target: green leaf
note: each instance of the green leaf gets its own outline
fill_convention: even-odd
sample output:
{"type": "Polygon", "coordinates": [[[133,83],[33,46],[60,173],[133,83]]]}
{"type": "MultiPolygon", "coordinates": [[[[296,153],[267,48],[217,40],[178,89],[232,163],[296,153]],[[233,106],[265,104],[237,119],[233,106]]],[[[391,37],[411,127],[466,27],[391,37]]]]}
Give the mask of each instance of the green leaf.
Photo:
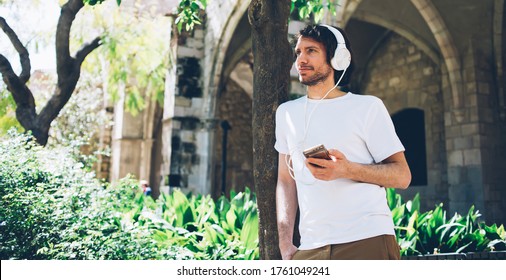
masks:
{"type": "Polygon", "coordinates": [[[233,208],[231,208],[227,211],[226,215],[226,219],[227,223],[229,229],[235,229],[236,227],[236,223],[237,217],[233,208]]]}
{"type": "Polygon", "coordinates": [[[225,218],[227,213],[230,208],[230,203],[226,197],[224,196],[222,196],[218,199],[217,204],[218,208],[217,206],[215,213],[219,215],[221,219],[225,218]]]}
{"type": "Polygon", "coordinates": [[[210,226],[206,223],[204,226],[205,229],[204,234],[204,238],[208,240],[210,242],[214,244],[219,244],[218,235],[215,229],[210,226]]]}
{"type": "Polygon", "coordinates": [[[197,2],[199,1],[192,1],[190,5],[190,9],[194,12],[194,11],[198,11],[200,8],[199,4],[197,2]]]}
{"type": "Polygon", "coordinates": [[[320,23],[323,17],[323,12],[319,11],[321,12],[314,13],[314,20],[316,23],[320,23]]]}
{"type": "Polygon", "coordinates": [[[251,249],[257,247],[258,241],[258,229],[259,225],[258,220],[258,216],[257,212],[250,212],[247,217],[244,224],[242,229],[241,230],[240,238],[243,243],[247,249],[251,249]]]}
{"type": "Polygon", "coordinates": [[[299,8],[299,17],[300,19],[304,19],[309,16],[309,14],[308,7],[304,6],[304,7],[299,8]]]}
{"type": "Polygon", "coordinates": [[[387,188],[386,190],[387,202],[390,210],[393,210],[396,206],[395,194],[395,190],[392,188],[387,188]]]}
{"type": "Polygon", "coordinates": [[[483,228],[484,229],[486,233],[486,237],[492,240],[498,239],[502,239],[499,233],[499,231],[496,224],[494,224],[491,226],[484,225],[483,228]]]}
{"type": "Polygon", "coordinates": [[[402,219],[404,215],[405,211],[405,207],[404,206],[400,206],[395,208],[392,210],[392,217],[395,224],[398,225],[402,222],[402,219]]]}
{"type": "Polygon", "coordinates": [[[412,202],[412,210],[411,208],[410,212],[417,211],[419,212],[420,210],[420,196],[418,192],[413,199],[412,202]]]}
{"type": "Polygon", "coordinates": [[[446,243],[447,244],[449,248],[455,248],[455,247],[457,243],[461,238],[461,235],[457,233],[457,234],[454,235],[450,237],[446,243]]]}
{"type": "Polygon", "coordinates": [[[466,226],[459,223],[449,223],[442,225],[435,230],[438,231],[442,230],[440,239],[441,241],[445,240],[445,238],[449,237],[453,237],[454,235],[458,235],[465,227],[466,226]],[[454,230],[449,234],[447,236],[447,233],[451,230],[454,230]],[[460,231],[458,230],[461,229],[460,231]]]}
{"type": "Polygon", "coordinates": [[[407,232],[408,238],[412,236],[416,233],[417,233],[415,226],[416,220],[417,222],[418,212],[415,210],[411,217],[410,216],[407,228],[407,232]]]}
{"type": "Polygon", "coordinates": [[[191,207],[187,207],[184,213],[183,218],[183,226],[187,224],[192,223],[195,221],[195,216],[193,211],[191,207]]]}

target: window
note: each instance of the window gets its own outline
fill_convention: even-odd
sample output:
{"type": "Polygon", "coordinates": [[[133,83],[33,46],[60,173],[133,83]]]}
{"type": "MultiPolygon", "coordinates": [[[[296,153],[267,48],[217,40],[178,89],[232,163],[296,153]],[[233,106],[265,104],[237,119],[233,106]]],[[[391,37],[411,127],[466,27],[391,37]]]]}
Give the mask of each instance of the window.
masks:
{"type": "Polygon", "coordinates": [[[392,119],[397,133],[406,150],[405,155],[412,174],[411,186],[422,186],[427,185],[427,175],[426,154],[425,135],[424,112],[423,110],[412,108],[405,109],[393,115],[392,119]]]}

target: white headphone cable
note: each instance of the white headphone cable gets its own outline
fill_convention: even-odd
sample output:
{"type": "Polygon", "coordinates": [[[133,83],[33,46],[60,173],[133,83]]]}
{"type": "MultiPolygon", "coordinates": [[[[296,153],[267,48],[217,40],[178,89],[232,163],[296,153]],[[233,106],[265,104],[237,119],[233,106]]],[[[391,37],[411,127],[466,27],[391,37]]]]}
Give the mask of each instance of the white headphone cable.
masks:
{"type": "MultiPolygon", "coordinates": [[[[298,153],[300,148],[304,149],[305,139],[306,141],[307,134],[312,116],[316,109],[320,104],[330,93],[333,90],[338,86],[344,76],[346,69],[344,69],[338,81],[322,98],[318,100],[314,108],[310,111],[309,117],[306,122],[307,106],[309,97],[306,96],[306,100],[304,108],[304,132],[302,141],[297,145],[290,149],[289,154],[285,155],[285,164],[287,165],[290,176],[296,181],[302,181],[295,178],[295,171],[292,165],[292,160],[293,154],[298,153]]],[[[307,184],[311,185],[315,183],[317,179],[313,180],[315,181],[307,184]]],[[[304,164],[303,164],[300,171],[304,171],[304,164]]]]}

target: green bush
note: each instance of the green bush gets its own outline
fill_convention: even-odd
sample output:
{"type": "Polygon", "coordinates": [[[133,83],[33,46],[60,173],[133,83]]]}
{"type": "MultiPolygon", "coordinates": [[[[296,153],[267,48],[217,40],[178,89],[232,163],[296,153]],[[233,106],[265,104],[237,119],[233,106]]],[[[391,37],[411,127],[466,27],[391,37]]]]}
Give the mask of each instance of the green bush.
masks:
{"type": "MultiPolygon", "coordinates": [[[[144,195],[134,178],[125,178],[115,185],[100,182],[94,178],[94,174],[86,171],[78,153],[70,148],[43,148],[34,143],[30,136],[11,133],[11,138],[0,143],[0,259],[119,259],[123,260],[144,259],[259,259],[256,196],[248,189],[239,193],[231,192],[229,199],[224,196],[215,201],[209,196],[186,194],[176,190],[169,194],[162,193],[156,201],[144,195]]],[[[472,206],[465,216],[457,214],[448,219],[442,204],[427,212],[421,214],[419,195],[406,202],[391,188],[387,192],[389,206],[392,212],[398,242],[403,256],[424,254],[456,252],[461,253],[506,250],[506,232],[503,225],[487,225],[479,220],[480,214],[472,206]]]]}
{"type": "Polygon", "coordinates": [[[16,135],[0,144],[0,259],[138,259],[161,258],[186,258],[185,251],[181,252],[180,248],[170,248],[164,251],[158,249],[155,241],[150,238],[152,232],[146,227],[126,228],[116,221],[123,213],[134,206],[132,201],[136,194],[135,184],[120,184],[114,187],[100,184],[91,173],[84,172],[82,164],[77,162],[73,153],[68,149],[44,149],[33,142],[30,136],[16,135]]]}
{"type": "Polygon", "coordinates": [[[392,211],[397,240],[401,248],[401,256],[420,255],[438,253],[451,253],[484,252],[498,250],[506,250],[506,232],[503,225],[499,227],[495,224],[488,226],[484,222],[479,220],[480,215],[479,211],[475,211],[473,205],[465,216],[455,213],[453,217],[447,220],[447,214],[443,207],[442,203],[436,206],[435,209],[422,213],[420,211],[420,201],[418,193],[412,200],[404,202],[400,195],[396,193],[394,189],[387,189],[387,195],[389,206],[392,211]]]}
{"type": "Polygon", "coordinates": [[[52,149],[43,148],[32,142],[30,136],[12,135],[10,139],[0,143],[0,259],[7,259],[164,259],[258,259],[258,221],[255,196],[248,190],[239,194],[232,193],[230,201],[223,196],[215,202],[208,196],[185,195],[178,191],[168,194],[162,194],[156,202],[150,197],[144,196],[136,181],[132,178],[126,178],[114,186],[97,181],[92,174],[83,170],[83,164],[78,162],[80,156],[67,148],[52,149]]]}
{"type": "Polygon", "coordinates": [[[258,237],[258,220],[256,198],[247,187],[244,192],[236,193],[232,191],[230,200],[223,196],[214,202],[209,195],[201,196],[185,195],[177,190],[170,195],[164,194],[158,199],[156,208],[152,207],[151,217],[156,217],[153,213],[161,213],[162,219],[156,220],[150,219],[151,227],[156,226],[155,238],[160,244],[173,245],[177,244],[194,252],[197,259],[229,259],[250,260],[259,258],[258,237]]]}

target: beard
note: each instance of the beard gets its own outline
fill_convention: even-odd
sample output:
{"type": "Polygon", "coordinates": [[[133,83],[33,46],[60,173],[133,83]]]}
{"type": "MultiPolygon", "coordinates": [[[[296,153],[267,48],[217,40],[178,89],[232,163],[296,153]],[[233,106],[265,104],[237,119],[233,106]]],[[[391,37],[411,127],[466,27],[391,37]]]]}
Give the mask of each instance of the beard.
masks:
{"type": "Polygon", "coordinates": [[[311,76],[304,80],[303,79],[303,78],[299,76],[299,81],[300,79],[301,84],[308,86],[313,86],[326,80],[333,72],[331,69],[328,69],[328,71],[323,73],[321,72],[317,72],[311,76]]]}

